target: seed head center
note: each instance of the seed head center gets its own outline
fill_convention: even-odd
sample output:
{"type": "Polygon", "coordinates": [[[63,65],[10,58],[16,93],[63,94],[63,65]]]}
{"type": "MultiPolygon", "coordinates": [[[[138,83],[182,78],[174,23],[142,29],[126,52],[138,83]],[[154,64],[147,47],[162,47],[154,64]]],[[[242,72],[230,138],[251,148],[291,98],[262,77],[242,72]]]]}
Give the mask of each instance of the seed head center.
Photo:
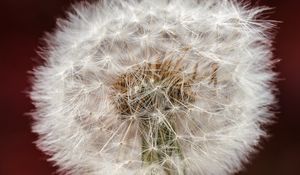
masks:
{"type": "Polygon", "coordinates": [[[175,61],[165,60],[163,61],[158,61],[154,63],[149,63],[135,66],[132,70],[120,76],[117,80],[113,87],[116,93],[113,96],[113,100],[119,114],[125,117],[129,117],[133,115],[143,118],[148,117],[159,110],[163,115],[167,115],[168,111],[172,109],[184,109],[188,108],[189,104],[193,103],[195,99],[191,87],[192,84],[195,79],[194,73],[184,73],[184,67],[180,60],[175,61]]]}

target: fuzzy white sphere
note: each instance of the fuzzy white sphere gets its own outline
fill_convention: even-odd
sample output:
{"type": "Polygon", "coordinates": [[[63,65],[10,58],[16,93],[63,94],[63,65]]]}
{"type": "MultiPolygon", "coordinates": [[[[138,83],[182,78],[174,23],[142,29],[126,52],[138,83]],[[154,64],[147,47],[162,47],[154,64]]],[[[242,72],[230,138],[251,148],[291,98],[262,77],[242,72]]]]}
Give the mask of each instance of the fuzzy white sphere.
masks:
{"type": "Polygon", "coordinates": [[[243,163],[247,162],[250,153],[254,152],[261,138],[267,136],[263,127],[271,121],[270,105],[274,104],[273,83],[275,74],[272,70],[271,36],[272,22],[258,18],[268,8],[262,7],[251,8],[246,4],[231,0],[103,0],[97,3],[79,3],[74,5],[66,20],[58,20],[58,29],[46,38],[47,46],[42,54],[46,64],[35,68],[33,88],[30,95],[35,105],[33,132],[39,134],[38,147],[50,156],[49,160],[59,167],[61,173],[76,175],[131,175],[135,174],[184,175],[220,175],[231,174],[241,170],[243,163]]]}

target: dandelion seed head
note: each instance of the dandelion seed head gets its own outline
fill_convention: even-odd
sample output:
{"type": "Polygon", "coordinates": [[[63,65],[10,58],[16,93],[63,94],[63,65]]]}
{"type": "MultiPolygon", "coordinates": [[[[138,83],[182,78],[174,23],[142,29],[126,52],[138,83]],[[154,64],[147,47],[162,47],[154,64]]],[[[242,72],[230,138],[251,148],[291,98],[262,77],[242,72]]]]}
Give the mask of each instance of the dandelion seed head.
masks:
{"type": "Polygon", "coordinates": [[[274,103],[274,87],[272,83],[276,74],[272,70],[272,29],[274,25],[272,21],[260,19],[267,7],[251,7],[245,3],[241,3],[234,0],[209,0],[205,1],[187,0],[127,0],[123,1],[111,0],[105,0],[93,3],[77,3],[68,14],[68,18],[57,22],[58,26],[56,31],[46,37],[47,45],[44,49],[45,64],[35,68],[33,87],[30,95],[35,106],[33,131],[39,135],[37,146],[50,156],[49,160],[59,167],[61,174],[80,174],[91,175],[108,174],[119,175],[124,174],[167,175],[180,174],[184,175],[201,174],[209,175],[232,174],[241,170],[259,144],[260,139],[267,136],[264,126],[270,123],[272,119],[271,107],[274,103]]]}

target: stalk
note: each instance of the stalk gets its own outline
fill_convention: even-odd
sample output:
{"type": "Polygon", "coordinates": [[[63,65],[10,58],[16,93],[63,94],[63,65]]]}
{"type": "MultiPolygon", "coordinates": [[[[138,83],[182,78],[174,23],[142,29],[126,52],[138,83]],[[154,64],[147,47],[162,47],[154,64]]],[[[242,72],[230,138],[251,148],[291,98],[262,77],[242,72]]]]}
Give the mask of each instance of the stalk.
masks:
{"type": "MultiPolygon", "coordinates": [[[[160,164],[166,174],[167,175],[175,175],[179,174],[181,175],[185,175],[184,169],[180,170],[177,170],[175,166],[172,166],[171,162],[165,161],[169,158],[177,156],[183,161],[184,157],[183,156],[182,150],[176,138],[176,134],[173,132],[176,132],[174,122],[170,121],[172,120],[165,121],[171,125],[167,126],[163,123],[157,125],[157,127],[148,127],[153,126],[158,122],[153,119],[147,119],[140,122],[140,127],[144,132],[154,136],[152,139],[148,137],[143,134],[141,134],[142,145],[141,150],[142,155],[141,158],[144,166],[148,166],[152,164],[160,164]],[[154,144],[157,149],[151,149],[154,144]],[[179,173],[178,171],[183,171],[179,173]]],[[[151,171],[151,175],[157,175],[155,171],[151,171]]]]}

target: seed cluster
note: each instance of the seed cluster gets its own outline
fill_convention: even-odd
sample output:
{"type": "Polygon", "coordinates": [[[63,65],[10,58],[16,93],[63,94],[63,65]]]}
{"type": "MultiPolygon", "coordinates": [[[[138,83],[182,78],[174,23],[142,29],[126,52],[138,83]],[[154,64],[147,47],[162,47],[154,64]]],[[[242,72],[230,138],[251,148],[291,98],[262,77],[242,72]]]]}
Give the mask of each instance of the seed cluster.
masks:
{"type": "Polygon", "coordinates": [[[175,61],[166,59],[165,60],[141,65],[134,67],[133,70],[119,77],[118,81],[113,86],[116,93],[113,95],[114,103],[120,115],[122,120],[134,120],[139,123],[139,127],[142,144],[141,149],[142,149],[141,156],[144,165],[150,165],[154,163],[162,165],[166,174],[175,174],[171,171],[175,171],[172,166],[171,158],[175,156],[184,159],[184,156],[181,150],[179,142],[176,137],[176,131],[175,122],[178,112],[185,112],[189,109],[191,104],[195,101],[195,95],[193,95],[192,86],[193,82],[198,78],[196,75],[197,65],[194,66],[194,73],[185,73],[184,69],[186,65],[182,64],[182,58],[175,61]]]}

